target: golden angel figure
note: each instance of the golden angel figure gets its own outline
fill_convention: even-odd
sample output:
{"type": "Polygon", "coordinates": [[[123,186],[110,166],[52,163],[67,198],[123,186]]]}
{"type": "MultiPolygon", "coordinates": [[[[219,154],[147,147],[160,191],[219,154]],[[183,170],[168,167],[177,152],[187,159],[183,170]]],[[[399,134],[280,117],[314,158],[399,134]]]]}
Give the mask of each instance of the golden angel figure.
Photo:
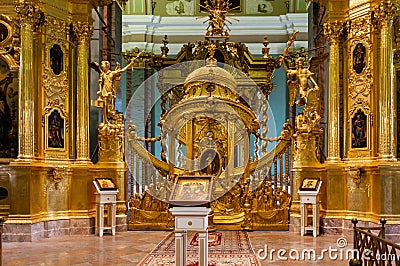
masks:
{"type": "Polygon", "coordinates": [[[98,100],[99,105],[102,109],[102,119],[103,123],[107,123],[107,116],[108,112],[115,110],[114,102],[118,89],[119,82],[121,78],[121,74],[125,71],[133,66],[135,59],[143,52],[140,52],[136,57],[132,58],[130,63],[122,69],[119,63],[116,64],[116,68],[113,70],[110,69],[110,61],[102,61],[100,66],[96,63],[94,63],[95,67],[95,70],[100,73],[98,84],[99,82],[99,88],[97,92],[98,96],[97,102],[98,100]]]}
{"type": "Polygon", "coordinates": [[[297,106],[301,106],[307,103],[307,93],[311,88],[308,81],[310,80],[314,86],[314,89],[318,90],[318,86],[312,76],[315,74],[308,69],[303,67],[305,59],[302,56],[296,59],[296,67],[293,71],[287,67],[284,62],[283,65],[289,79],[287,82],[290,97],[289,102],[290,106],[293,106],[296,98],[297,90],[299,93],[299,98],[296,102],[297,106]]]}

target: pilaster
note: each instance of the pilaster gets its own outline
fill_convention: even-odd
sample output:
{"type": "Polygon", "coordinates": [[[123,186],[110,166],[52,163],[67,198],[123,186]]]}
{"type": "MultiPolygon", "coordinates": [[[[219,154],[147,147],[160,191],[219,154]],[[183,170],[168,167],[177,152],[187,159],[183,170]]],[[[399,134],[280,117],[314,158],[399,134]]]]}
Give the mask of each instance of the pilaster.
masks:
{"type": "Polygon", "coordinates": [[[397,4],[394,3],[394,1],[386,0],[375,7],[374,14],[375,23],[374,26],[380,31],[379,51],[378,62],[377,62],[379,85],[379,97],[378,101],[379,111],[379,149],[378,151],[380,160],[389,160],[395,158],[395,149],[396,145],[395,138],[396,113],[395,104],[395,91],[392,85],[393,61],[393,46],[394,34],[392,29],[395,16],[399,9],[397,4]]]}
{"type": "Polygon", "coordinates": [[[340,38],[342,34],[343,28],[343,22],[337,21],[332,21],[324,24],[324,31],[325,35],[328,39],[330,47],[329,60],[329,81],[328,104],[328,130],[327,134],[328,138],[328,152],[327,161],[334,162],[340,161],[340,147],[339,134],[340,99],[339,60],[339,50],[340,38]]]}
{"type": "Polygon", "coordinates": [[[77,70],[78,74],[77,87],[77,121],[76,125],[77,131],[76,141],[77,157],[77,161],[89,161],[89,97],[88,61],[89,44],[93,31],[93,27],[87,22],[79,22],[73,23],[73,30],[78,40],[78,55],[77,70]]]}
{"type": "Polygon", "coordinates": [[[19,147],[18,158],[28,160],[33,159],[35,148],[35,102],[34,100],[37,93],[37,85],[34,81],[36,80],[35,76],[34,59],[34,30],[43,23],[44,15],[39,6],[27,1],[28,2],[20,2],[16,4],[16,11],[19,17],[21,26],[20,33],[21,45],[20,60],[21,64],[20,68],[19,97],[19,105],[24,108],[19,108],[19,116],[20,118],[18,127],[19,147]]]}

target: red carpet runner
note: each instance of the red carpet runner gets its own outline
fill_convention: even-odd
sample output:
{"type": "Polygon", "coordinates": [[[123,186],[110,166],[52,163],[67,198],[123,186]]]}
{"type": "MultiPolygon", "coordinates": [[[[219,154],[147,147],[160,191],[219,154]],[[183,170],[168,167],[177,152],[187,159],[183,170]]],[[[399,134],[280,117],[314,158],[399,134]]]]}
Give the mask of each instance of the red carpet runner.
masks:
{"type": "MultiPolygon", "coordinates": [[[[225,265],[236,266],[259,266],[260,264],[256,257],[248,236],[246,232],[238,231],[226,231],[222,232],[209,232],[209,252],[208,256],[209,266],[221,266],[225,265]]],[[[161,265],[166,266],[175,266],[175,256],[174,252],[175,248],[174,239],[174,233],[171,233],[163,240],[158,244],[156,248],[139,263],[140,266],[157,266],[161,265]]],[[[198,233],[189,232],[188,236],[187,255],[188,253],[187,266],[198,266],[198,233]]]]}

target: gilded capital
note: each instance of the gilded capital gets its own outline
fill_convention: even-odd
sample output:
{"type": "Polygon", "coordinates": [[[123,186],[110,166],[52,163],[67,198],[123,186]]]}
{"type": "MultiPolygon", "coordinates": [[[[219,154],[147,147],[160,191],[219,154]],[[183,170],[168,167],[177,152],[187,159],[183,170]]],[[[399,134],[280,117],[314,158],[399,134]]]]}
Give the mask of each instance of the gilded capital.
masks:
{"type": "Polygon", "coordinates": [[[324,33],[327,38],[330,45],[333,43],[335,43],[339,42],[340,39],[343,34],[343,32],[345,29],[346,25],[344,22],[338,21],[331,21],[333,22],[328,22],[324,23],[323,28],[324,26],[324,33]]]}
{"type": "Polygon", "coordinates": [[[397,0],[395,1],[390,0],[386,0],[381,3],[375,7],[374,12],[374,17],[375,23],[374,23],[377,28],[380,28],[382,24],[385,24],[392,23],[395,17],[399,12],[399,4],[397,0]]]}
{"type": "Polygon", "coordinates": [[[27,2],[20,2],[16,3],[15,8],[16,12],[18,15],[20,20],[21,26],[21,28],[27,28],[33,31],[43,24],[45,20],[45,16],[43,12],[41,11],[39,6],[34,4],[29,1],[25,1],[27,2]]]}
{"type": "Polygon", "coordinates": [[[73,31],[75,35],[75,36],[78,40],[79,45],[86,44],[90,41],[93,33],[93,27],[91,24],[90,26],[88,22],[82,22],[78,21],[78,22],[73,23],[73,31]]]}

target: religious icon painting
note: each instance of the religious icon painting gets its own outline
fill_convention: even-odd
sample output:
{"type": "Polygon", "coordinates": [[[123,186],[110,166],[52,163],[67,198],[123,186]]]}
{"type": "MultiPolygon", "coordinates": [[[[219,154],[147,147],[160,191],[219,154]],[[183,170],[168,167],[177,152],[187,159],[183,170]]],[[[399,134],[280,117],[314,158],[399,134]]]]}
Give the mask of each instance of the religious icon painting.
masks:
{"type": "Polygon", "coordinates": [[[10,34],[10,27],[6,24],[5,23],[0,21],[0,45],[7,40],[10,34]]]}
{"type": "Polygon", "coordinates": [[[361,74],[363,71],[366,65],[366,50],[365,46],[361,43],[358,43],[354,49],[353,52],[353,67],[354,71],[358,74],[361,74]]]}
{"type": "Polygon", "coordinates": [[[200,170],[201,174],[205,174],[209,175],[218,176],[221,172],[221,159],[219,153],[217,152],[213,149],[208,149],[204,151],[200,157],[200,170]]]}
{"type": "Polygon", "coordinates": [[[318,187],[320,184],[320,179],[318,178],[304,178],[299,189],[299,190],[304,191],[317,191],[318,187]]]}
{"type": "Polygon", "coordinates": [[[118,189],[116,185],[112,179],[113,178],[106,178],[102,177],[100,178],[96,178],[94,182],[94,183],[96,187],[99,191],[108,190],[116,190],[118,189]]]}
{"type": "Polygon", "coordinates": [[[352,119],[352,128],[351,126],[352,134],[352,143],[351,147],[354,148],[366,148],[367,146],[367,117],[362,110],[358,110],[355,114],[352,119]]]}
{"type": "Polygon", "coordinates": [[[14,77],[15,73],[10,72],[10,67],[6,61],[0,56],[0,158],[16,158],[18,154],[18,78],[14,77]]]}
{"type": "Polygon", "coordinates": [[[57,109],[54,109],[50,114],[48,117],[47,126],[47,146],[48,148],[52,148],[63,149],[65,146],[64,142],[65,122],[60,113],[57,109]]]}
{"type": "Polygon", "coordinates": [[[172,191],[169,202],[175,205],[186,206],[195,206],[199,205],[204,204],[211,201],[211,197],[213,180],[213,176],[177,176],[172,191]]]}
{"type": "Polygon", "coordinates": [[[55,75],[59,75],[62,72],[63,68],[63,56],[64,56],[63,52],[61,48],[58,44],[54,44],[52,48],[50,50],[50,66],[52,70],[55,75]]]}

